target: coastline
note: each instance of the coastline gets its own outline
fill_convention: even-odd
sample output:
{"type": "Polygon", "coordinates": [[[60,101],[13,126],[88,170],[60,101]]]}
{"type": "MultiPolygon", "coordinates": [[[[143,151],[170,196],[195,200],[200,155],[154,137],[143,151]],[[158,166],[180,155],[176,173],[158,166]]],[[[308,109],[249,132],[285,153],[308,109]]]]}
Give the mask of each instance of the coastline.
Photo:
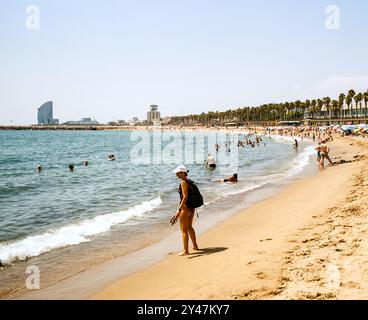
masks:
{"type": "MultiPolygon", "coordinates": [[[[80,269],[77,274],[62,278],[56,283],[44,286],[41,290],[31,291],[19,291],[9,295],[5,295],[1,298],[10,299],[85,299],[98,292],[108,285],[127,275],[141,270],[166,258],[169,252],[174,252],[181,247],[181,238],[178,226],[176,226],[174,231],[161,240],[156,240],[150,243],[146,243],[144,247],[135,249],[135,251],[119,256],[112,257],[106,261],[80,269]]],[[[206,232],[220,223],[236,214],[241,210],[274,195],[295,181],[307,176],[316,174],[315,166],[309,163],[299,172],[301,168],[297,168],[297,172],[292,174],[286,178],[267,183],[238,195],[236,194],[226,200],[231,202],[230,207],[226,209],[221,205],[217,204],[217,209],[212,209],[208,212],[195,222],[197,233],[200,234],[206,232]]],[[[286,136],[282,139],[292,139],[286,136]]]]}
{"type": "MultiPolygon", "coordinates": [[[[181,246],[181,236],[178,226],[175,230],[161,240],[152,243],[132,252],[95,265],[88,268],[57,283],[35,291],[24,291],[2,298],[13,299],[88,299],[93,295],[101,291],[106,287],[122,278],[140,271],[164,260],[168,255],[176,252],[181,246]]],[[[242,210],[275,195],[286,188],[295,181],[308,177],[316,175],[317,171],[313,164],[309,163],[302,171],[280,181],[269,183],[258,188],[246,192],[242,195],[243,200],[235,205],[235,203],[232,210],[220,210],[213,213],[209,216],[200,215],[200,219],[195,221],[195,225],[197,236],[207,232],[221,223],[237,214],[242,210]]]]}
{"type": "MultiPolygon", "coordinates": [[[[271,211],[275,209],[279,196],[286,201],[296,201],[290,196],[300,189],[299,193],[304,193],[303,188],[323,176],[325,181],[335,180],[334,174],[326,174],[337,169],[336,173],[341,171],[345,180],[334,189],[342,197],[347,191],[346,182],[354,172],[359,171],[355,166],[364,162],[358,161],[353,163],[343,164],[327,170],[320,175],[308,173],[304,170],[299,174],[270,188],[269,192],[259,196],[259,190],[253,191],[257,195],[246,205],[230,214],[224,214],[220,211],[216,217],[203,225],[203,221],[197,221],[195,227],[200,235],[200,247],[207,248],[206,252],[186,258],[179,258],[174,255],[181,247],[180,232],[176,231],[166,238],[145,248],[124,256],[107,261],[99,265],[87,269],[56,284],[37,291],[27,291],[4,299],[139,299],[143,298],[152,299],[177,299],[181,298],[202,299],[226,299],[249,298],[259,299],[272,297],[266,279],[269,283],[272,277],[263,271],[258,272],[254,281],[249,272],[257,260],[262,259],[268,261],[271,255],[280,258],[284,253],[296,248],[294,239],[289,242],[280,243],[280,235],[274,236],[274,226],[268,220],[285,221],[285,217],[290,217],[291,213],[280,215],[280,209],[275,211],[274,217],[268,213],[263,215],[264,207],[271,211]],[[213,282],[214,288],[226,286],[221,279],[215,279],[213,275],[204,275],[202,280],[196,276],[193,280],[188,282],[188,290],[181,290],[181,284],[175,282],[169,286],[180,290],[180,295],[162,285],[164,283],[171,283],[172,278],[166,278],[159,274],[168,272],[163,265],[172,260],[174,273],[179,272],[183,264],[193,260],[204,261],[199,264],[198,269],[208,270],[211,265],[212,256],[225,256],[225,260],[235,261],[236,250],[240,249],[238,244],[230,246],[216,245],[223,243],[222,238],[227,240],[235,237],[245,243],[242,253],[246,250],[246,269],[250,268],[246,274],[248,278],[246,282],[250,289],[246,290],[244,285],[235,286],[239,281],[226,285],[240,289],[229,294],[219,294],[209,286],[207,293],[197,292],[195,296],[190,295],[190,287],[195,288],[202,286],[197,283],[213,282]],[[262,244],[274,244],[264,252],[260,248],[259,252],[248,254],[247,249],[257,248],[257,244],[251,236],[259,226],[265,234],[269,229],[272,235],[258,240],[262,244]],[[152,277],[157,277],[158,282],[162,281],[161,286],[156,283],[151,285],[152,277]],[[242,224],[246,234],[239,234],[239,229],[242,224]],[[262,212],[257,218],[256,208],[261,208],[262,212]],[[230,231],[223,228],[230,223],[230,231]],[[230,260],[226,254],[231,248],[230,260]],[[151,273],[158,268],[157,274],[151,273]],[[147,281],[147,286],[140,286],[147,281]],[[262,282],[262,287],[257,289],[262,282]],[[285,249],[281,253],[280,248],[285,249]]],[[[351,156],[365,152],[361,147],[367,143],[364,139],[356,138],[339,138],[332,144],[332,156],[347,159],[351,156]]],[[[305,225],[307,213],[300,213],[293,226],[305,225]]],[[[215,265],[220,267],[220,271],[235,268],[238,262],[233,266],[221,265],[221,262],[216,260],[215,265]]],[[[314,158],[312,158],[309,168],[315,167],[314,158]]],[[[283,281],[272,279],[274,283],[278,282],[280,288],[283,281]]],[[[320,208],[324,208],[327,204],[321,200],[320,208]]],[[[242,269],[238,271],[238,276],[243,279],[242,269]]],[[[327,194],[318,190],[318,196],[327,194]]],[[[279,263],[279,273],[284,269],[279,263]]],[[[198,272],[194,266],[194,275],[198,272]]],[[[296,231],[294,227],[288,231],[296,231]]],[[[246,197],[247,201],[253,197],[246,197]]],[[[299,200],[299,207],[303,207],[299,200]]],[[[227,292],[223,288],[219,291],[227,292]]],[[[234,277],[238,277],[235,271],[234,277]]]]}
{"type": "MultiPolygon", "coordinates": [[[[342,284],[346,283],[353,293],[352,298],[359,297],[354,291],[359,291],[349,276],[354,276],[349,270],[341,271],[341,265],[345,262],[343,250],[337,246],[353,241],[358,244],[359,240],[350,235],[343,239],[348,230],[357,226],[334,225],[334,219],[328,218],[332,211],[343,219],[351,214],[349,197],[361,183],[366,186],[362,171],[367,167],[366,144],[350,138],[337,138],[331,145],[333,157],[353,162],[330,167],[319,175],[294,182],[275,196],[257,203],[233,216],[199,237],[199,244],[203,251],[184,258],[173,254],[152,266],[123,278],[108,286],[89,298],[96,299],[258,299],[286,298],[290,299],[315,298],[327,299],[349,296],[343,286],[332,286],[327,273],[332,270],[338,270],[342,284]],[[333,238],[327,239],[321,235],[325,232],[331,232],[331,227],[341,229],[342,242],[338,244],[333,238]],[[314,268],[314,272],[304,272],[301,262],[314,268]],[[320,247],[325,248],[323,259],[318,251],[320,247]],[[319,263],[311,263],[312,258],[319,263]]],[[[360,259],[355,254],[353,247],[349,249],[351,258],[360,259]]],[[[368,225],[363,215],[361,224],[368,225]]],[[[368,286],[368,281],[363,281],[360,286],[368,286]]],[[[355,209],[364,213],[363,209],[355,209]]]]}

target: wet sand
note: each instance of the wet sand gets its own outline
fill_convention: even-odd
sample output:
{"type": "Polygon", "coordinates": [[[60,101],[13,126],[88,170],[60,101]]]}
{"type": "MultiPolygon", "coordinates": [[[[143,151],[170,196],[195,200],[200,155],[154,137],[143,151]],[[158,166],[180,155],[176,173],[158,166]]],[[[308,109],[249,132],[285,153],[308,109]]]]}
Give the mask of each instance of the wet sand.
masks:
{"type": "MultiPolygon", "coordinates": [[[[123,255],[93,266],[89,266],[78,274],[65,278],[57,283],[50,285],[44,284],[44,276],[42,276],[41,283],[41,289],[21,292],[4,298],[10,299],[35,299],[39,300],[50,299],[86,299],[99,292],[109,285],[126,276],[149,267],[154,264],[159,262],[178,249],[181,245],[181,237],[178,225],[170,228],[177,230],[158,242],[153,241],[142,249],[123,255]]],[[[227,199],[233,204],[230,211],[226,203],[218,203],[216,208],[206,207],[206,215],[200,214],[200,218],[195,217],[195,224],[197,235],[201,235],[227,219],[238,213],[242,209],[249,207],[276,194],[288,186],[294,181],[309,177],[317,174],[317,170],[313,164],[309,164],[302,172],[277,182],[270,183],[241,195],[235,195],[227,199]]]]}
{"type": "MultiPolygon", "coordinates": [[[[160,233],[160,237],[154,237],[144,230],[144,234],[128,234],[141,240],[135,242],[136,248],[131,249],[121,239],[121,228],[115,228],[109,232],[108,238],[93,242],[93,241],[74,247],[68,247],[52,251],[47,254],[47,260],[43,255],[28,260],[25,265],[20,263],[11,268],[2,270],[4,277],[8,277],[9,291],[4,288],[1,298],[10,299],[85,299],[98,292],[105,287],[121,278],[154,264],[166,257],[168,253],[174,251],[181,246],[181,239],[178,226],[171,228],[168,223],[167,228],[160,233]],[[41,289],[33,291],[24,288],[24,273],[27,265],[35,265],[39,267],[41,274],[41,289]],[[176,234],[166,239],[165,234],[171,234],[173,230],[177,230],[176,234]],[[58,265],[49,266],[50,259],[58,265]],[[89,258],[97,252],[96,259],[89,258]],[[18,280],[20,290],[16,285],[16,280],[18,280]]],[[[200,214],[201,218],[195,222],[198,234],[202,234],[241,210],[251,205],[275,194],[293,181],[307,175],[315,174],[316,167],[307,165],[302,172],[278,181],[277,180],[245,193],[228,197],[226,202],[219,202],[213,205],[206,206],[204,215],[200,214]]]]}
{"type": "Polygon", "coordinates": [[[342,164],[328,168],[316,176],[296,181],[275,196],[255,204],[223,222],[199,237],[199,246],[203,249],[186,257],[178,257],[175,252],[165,259],[143,270],[125,277],[104,288],[90,298],[95,299],[332,299],[365,298],[368,286],[368,244],[366,240],[368,233],[368,179],[364,173],[368,167],[367,142],[357,139],[346,137],[336,139],[330,146],[332,159],[342,164]]]}

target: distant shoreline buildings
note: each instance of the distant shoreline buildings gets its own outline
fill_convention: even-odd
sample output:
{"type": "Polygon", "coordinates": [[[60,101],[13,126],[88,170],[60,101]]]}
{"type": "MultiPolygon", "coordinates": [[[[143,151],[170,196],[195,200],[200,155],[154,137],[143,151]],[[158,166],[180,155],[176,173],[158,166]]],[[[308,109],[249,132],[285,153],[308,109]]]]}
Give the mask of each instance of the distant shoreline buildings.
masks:
{"type": "Polygon", "coordinates": [[[82,118],[81,120],[77,121],[68,121],[62,124],[67,125],[99,125],[99,122],[95,121],[97,120],[93,120],[90,118],[82,118]]]}
{"type": "Polygon", "coordinates": [[[150,124],[155,125],[159,125],[161,121],[161,115],[159,111],[158,110],[158,106],[154,104],[150,106],[150,111],[147,112],[147,122],[150,124]]]}
{"type": "MultiPolygon", "coordinates": [[[[48,101],[39,107],[37,116],[38,118],[38,125],[55,125],[78,126],[95,126],[102,125],[94,119],[88,117],[75,121],[68,121],[61,124],[59,119],[53,119],[53,101],[48,101]]],[[[167,117],[161,120],[161,114],[156,104],[150,105],[150,109],[147,113],[147,120],[140,121],[138,117],[134,117],[129,121],[120,120],[108,122],[107,125],[116,126],[125,126],[123,125],[135,126],[140,124],[143,125],[147,125],[159,126],[162,124],[166,124],[170,122],[171,118],[167,117]]]]}
{"type": "MultiPolygon", "coordinates": [[[[59,125],[60,123],[59,119],[54,119],[53,116],[53,101],[48,101],[39,107],[37,116],[38,120],[38,125],[59,125]]],[[[92,118],[82,118],[81,120],[77,121],[68,121],[62,124],[65,125],[99,125],[100,123],[95,120],[92,120],[92,118]]]]}
{"type": "Polygon", "coordinates": [[[37,113],[38,123],[39,125],[43,125],[47,124],[52,125],[59,124],[59,120],[53,118],[53,101],[49,101],[45,103],[38,108],[38,115],[37,113]]]}

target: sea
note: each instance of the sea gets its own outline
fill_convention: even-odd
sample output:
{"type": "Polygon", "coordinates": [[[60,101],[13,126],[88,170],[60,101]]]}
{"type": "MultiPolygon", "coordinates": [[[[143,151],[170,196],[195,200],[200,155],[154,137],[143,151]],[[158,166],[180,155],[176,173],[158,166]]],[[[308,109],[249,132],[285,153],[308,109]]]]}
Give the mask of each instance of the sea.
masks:
{"type": "Polygon", "coordinates": [[[28,266],[35,265],[42,270],[42,286],[50,286],[94,266],[148,246],[168,236],[176,229],[169,224],[169,220],[179,206],[178,181],[173,171],[177,165],[184,164],[189,170],[189,178],[196,183],[203,196],[205,205],[197,211],[200,220],[219,211],[232,210],[241,204],[246,194],[271,184],[275,184],[299,173],[310,163],[315,148],[309,139],[299,139],[298,151],[293,148],[294,138],[234,132],[230,133],[171,131],[162,132],[158,130],[68,131],[9,130],[0,132],[0,297],[7,297],[26,290],[25,280],[28,266]],[[209,152],[217,159],[217,168],[212,172],[203,165],[209,152]],[[218,180],[238,173],[239,183],[222,183],[218,180]],[[42,166],[42,172],[36,172],[37,164],[42,166]],[[74,164],[74,171],[69,171],[68,164],[74,164]],[[107,160],[112,153],[116,161],[107,160]],[[248,141],[254,142],[254,146],[244,143],[248,141]],[[240,139],[245,145],[237,146],[240,139]],[[82,163],[88,159],[88,167],[82,163]]]}

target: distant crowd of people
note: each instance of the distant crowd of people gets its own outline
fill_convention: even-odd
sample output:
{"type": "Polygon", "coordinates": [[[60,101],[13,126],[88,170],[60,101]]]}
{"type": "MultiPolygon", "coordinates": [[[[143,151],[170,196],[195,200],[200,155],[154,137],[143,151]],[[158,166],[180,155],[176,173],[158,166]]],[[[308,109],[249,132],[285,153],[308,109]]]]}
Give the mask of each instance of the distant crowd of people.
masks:
{"type": "MultiPolygon", "coordinates": [[[[36,171],[39,173],[43,171],[44,169],[41,164],[38,164],[36,167],[36,171]]],[[[71,163],[72,164],[68,164],[68,168],[70,172],[74,172],[75,170],[75,165],[71,163]]],[[[113,154],[109,154],[107,158],[108,161],[115,161],[115,156],[113,154]]],[[[86,167],[89,166],[89,162],[88,160],[84,160],[82,163],[82,165],[86,167]]]]}
{"type": "MultiPolygon", "coordinates": [[[[318,140],[318,145],[315,149],[317,153],[317,159],[318,167],[323,171],[326,159],[332,166],[334,164],[329,155],[330,149],[327,145],[328,142],[333,141],[332,133],[329,129],[322,132],[317,128],[310,129],[302,128],[267,128],[262,134],[258,134],[257,130],[249,131],[245,134],[239,134],[237,140],[231,140],[228,132],[226,141],[222,145],[215,144],[215,150],[217,154],[221,148],[225,148],[227,153],[231,153],[231,146],[242,148],[248,147],[253,148],[260,147],[261,143],[265,147],[267,147],[266,139],[272,140],[271,135],[276,134],[280,136],[289,136],[293,138],[292,147],[297,153],[299,150],[300,142],[306,138],[314,141],[318,140]]],[[[180,204],[176,213],[171,217],[170,222],[173,226],[179,219],[182,236],[184,251],[179,254],[184,256],[189,254],[189,239],[191,239],[193,246],[193,250],[197,251],[200,250],[197,243],[196,234],[193,225],[193,219],[195,214],[195,210],[203,204],[203,199],[198,203],[198,197],[201,197],[200,193],[194,182],[188,179],[189,170],[185,166],[181,165],[176,168],[174,172],[180,181],[179,191],[180,199],[180,204]]],[[[212,171],[216,170],[217,166],[216,158],[209,153],[204,165],[207,169],[212,171]]],[[[234,173],[233,175],[219,180],[213,182],[226,183],[238,183],[238,173],[234,173]]],[[[107,161],[116,161],[114,154],[108,154],[107,161]]],[[[67,166],[70,172],[75,171],[75,165],[71,163],[67,166]]],[[[37,172],[43,171],[42,165],[38,164],[36,168],[37,172]]],[[[85,159],[82,163],[85,167],[89,166],[89,161],[85,159]]]]}

